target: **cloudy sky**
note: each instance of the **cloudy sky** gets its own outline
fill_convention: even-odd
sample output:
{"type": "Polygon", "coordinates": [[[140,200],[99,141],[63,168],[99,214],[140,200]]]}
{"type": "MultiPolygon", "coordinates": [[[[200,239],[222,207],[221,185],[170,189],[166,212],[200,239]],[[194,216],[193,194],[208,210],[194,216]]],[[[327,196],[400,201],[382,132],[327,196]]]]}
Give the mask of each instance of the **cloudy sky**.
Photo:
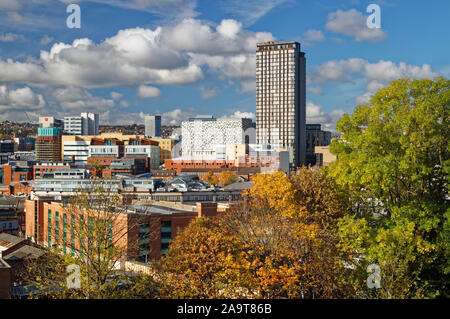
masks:
{"type": "Polygon", "coordinates": [[[210,114],[220,117],[244,116],[255,118],[255,57],[256,43],[268,40],[299,41],[307,58],[307,123],[321,123],[332,131],[338,118],[345,112],[351,113],[356,104],[365,103],[374,92],[399,77],[430,78],[440,75],[450,77],[449,0],[392,0],[387,1],[363,0],[213,0],[0,0],[0,121],[26,121],[25,111],[34,122],[41,115],[64,116],[78,114],[82,111],[94,111],[100,113],[101,124],[119,124],[142,123],[144,114],[163,114],[163,124],[177,124],[191,115],[210,114]],[[77,3],[81,8],[81,29],[69,29],[65,23],[69,14],[66,10],[69,3],[77,3]],[[381,6],[381,29],[369,29],[366,25],[368,14],[365,9],[373,2],[381,6]]]}

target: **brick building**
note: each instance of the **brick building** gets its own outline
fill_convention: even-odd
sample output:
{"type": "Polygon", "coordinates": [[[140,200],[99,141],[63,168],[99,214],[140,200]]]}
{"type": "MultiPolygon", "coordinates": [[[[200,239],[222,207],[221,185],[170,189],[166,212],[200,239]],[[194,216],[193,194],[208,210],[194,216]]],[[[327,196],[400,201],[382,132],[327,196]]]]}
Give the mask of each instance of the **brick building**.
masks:
{"type": "MultiPolygon", "coordinates": [[[[188,208],[177,208],[165,206],[161,203],[157,205],[140,205],[130,206],[130,210],[119,214],[115,220],[115,224],[111,226],[112,235],[117,244],[127,251],[126,260],[135,260],[141,262],[146,262],[152,259],[158,259],[166,252],[171,241],[181,229],[185,228],[193,219],[203,216],[210,217],[217,215],[217,203],[198,203],[188,208]]],[[[80,221],[84,218],[69,211],[62,202],[56,202],[48,198],[38,198],[25,201],[26,221],[26,236],[42,246],[64,248],[68,254],[80,250],[80,240],[75,234],[80,221]]]]}

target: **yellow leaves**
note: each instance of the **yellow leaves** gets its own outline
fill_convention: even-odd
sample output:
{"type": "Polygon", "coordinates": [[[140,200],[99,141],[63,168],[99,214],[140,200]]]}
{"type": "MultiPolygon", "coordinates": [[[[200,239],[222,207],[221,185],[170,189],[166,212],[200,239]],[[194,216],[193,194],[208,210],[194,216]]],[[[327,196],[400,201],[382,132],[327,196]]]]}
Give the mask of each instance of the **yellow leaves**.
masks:
{"type": "Polygon", "coordinates": [[[205,182],[211,185],[217,185],[219,183],[219,179],[214,174],[212,171],[209,171],[204,179],[205,182]]]}
{"type": "Polygon", "coordinates": [[[270,207],[281,212],[286,216],[294,215],[297,208],[294,203],[295,192],[290,181],[283,172],[277,172],[273,174],[258,174],[251,179],[255,183],[253,187],[245,192],[243,196],[248,196],[256,199],[266,201],[270,207]]]}
{"type": "Polygon", "coordinates": [[[232,171],[223,171],[222,170],[220,179],[221,181],[223,186],[225,186],[228,184],[232,183],[237,180],[236,174],[232,171]]]}

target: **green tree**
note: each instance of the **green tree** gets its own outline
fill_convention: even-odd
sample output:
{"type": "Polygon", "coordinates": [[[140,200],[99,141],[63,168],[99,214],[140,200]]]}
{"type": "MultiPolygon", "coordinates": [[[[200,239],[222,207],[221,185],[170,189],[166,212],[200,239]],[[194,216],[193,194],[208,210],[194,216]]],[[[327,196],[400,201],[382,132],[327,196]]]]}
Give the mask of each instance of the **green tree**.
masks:
{"type": "Polygon", "coordinates": [[[448,169],[450,128],[449,127],[450,81],[443,77],[432,80],[416,80],[402,79],[392,82],[390,86],[382,89],[372,97],[368,104],[357,106],[352,115],[345,115],[338,123],[337,130],[343,134],[342,139],[332,142],[331,152],[337,155],[338,160],[329,167],[328,174],[347,191],[351,200],[354,214],[341,220],[341,234],[347,241],[342,247],[353,251],[360,260],[354,264],[361,293],[365,296],[388,298],[401,298],[442,295],[449,296],[449,227],[448,194],[448,169]],[[381,267],[381,289],[366,289],[364,273],[367,265],[373,263],[381,267]]]}

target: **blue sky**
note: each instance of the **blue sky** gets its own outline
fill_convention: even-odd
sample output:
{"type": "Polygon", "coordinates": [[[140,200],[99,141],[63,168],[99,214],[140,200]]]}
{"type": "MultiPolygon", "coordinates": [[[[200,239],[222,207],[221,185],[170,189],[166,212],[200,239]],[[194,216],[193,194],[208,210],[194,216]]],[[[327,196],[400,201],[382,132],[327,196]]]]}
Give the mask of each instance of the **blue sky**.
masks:
{"type": "Polygon", "coordinates": [[[442,75],[450,78],[450,21],[448,17],[450,2],[446,0],[421,1],[417,0],[378,1],[354,0],[337,1],[333,0],[127,0],[1,0],[0,5],[0,121],[26,121],[25,111],[34,121],[41,115],[65,116],[87,111],[99,112],[102,124],[119,124],[142,123],[144,114],[163,114],[163,124],[175,124],[195,114],[212,114],[218,117],[255,116],[255,43],[268,40],[299,41],[307,58],[307,122],[321,124],[333,131],[337,120],[345,112],[350,113],[356,105],[367,102],[372,94],[398,77],[429,78],[442,75]],[[75,2],[81,7],[81,29],[69,29],[66,25],[66,6],[75,2]],[[381,9],[381,29],[367,29],[367,5],[377,3],[381,9]]]}

